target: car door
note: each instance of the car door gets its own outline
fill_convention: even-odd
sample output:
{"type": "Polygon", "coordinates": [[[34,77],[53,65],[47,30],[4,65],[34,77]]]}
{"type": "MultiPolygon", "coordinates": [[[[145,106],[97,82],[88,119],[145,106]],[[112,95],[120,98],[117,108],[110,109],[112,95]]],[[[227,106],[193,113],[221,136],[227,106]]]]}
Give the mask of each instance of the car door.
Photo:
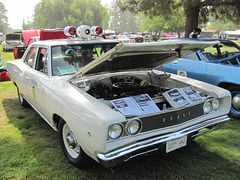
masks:
{"type": "Polygon", "coordinates": [[[38,47],[31,47],[27,53],[27,55],[24,60],[25,67],[24,68],[23,73],[23,77],[21,81],[21,83],[19,87],[20,89],[20,91],[26,100],[31,104],[32,104],[31,92],[31,88],[30,87],[32,83],[31,74],[33,73],[34,69],[33,69],[37,52],[38,47]]]}
{"type": "Polygon", "coordinates": [[[172,73],[192,78],[203,81],[206,81],[206,74],[207,64],[208,64],[204,59],[200,59],[197,53],[193,53],[189,55],[182,58],[180,58],[166,65],[164,65],[164,69],[169,72],[172,73]]]}
{"type": "Polygon", "coordinates": [[[28,93],[30,100],[31,104],[35,107],[42,116],[46,117],[46,113],[45,109],[47,101],[46,103],[47,90],[46,87],[48,87],[49,84],[48,67],[47,47],[38,47],[38,50],[36,56],[35,65],[31,74],[28,74],[29,78],[28,85],[28,93]]]}

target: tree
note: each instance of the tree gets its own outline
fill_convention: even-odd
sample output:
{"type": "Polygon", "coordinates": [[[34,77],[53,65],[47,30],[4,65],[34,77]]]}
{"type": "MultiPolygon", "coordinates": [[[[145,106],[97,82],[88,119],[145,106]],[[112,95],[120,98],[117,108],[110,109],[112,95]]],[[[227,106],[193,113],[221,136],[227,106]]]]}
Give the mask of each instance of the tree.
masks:
{"type": "Polygon", "coordinates": [[[198,26],[199,21],[204,22],[208,21],[208,16],[211,14],[216,16],[216,18],[222,19],[226,19],[235,23],[240,23],[240,0],[163,0],[165,1],[159,0],[118,0],[118,5],[123,11],[128,10],[132,11],[136,13],[143,12],[148,15],[153,16],[162,16],[166,19],[170,20],[172,15],[176,9],[183,6],[184,10],[186,19],[185,26],[185,33],[187,38],[193,28],[198,26]]]}
{"type": "Polygon", "coordinates": [[[7,11],[3,3],[1,1],[0,4],[0,32],[6,33],[7,30],[9,26],[8,22],[7,11]]]}
{"type": "Polygon", "coordinates": [[[176,12],[172,17],[172,19],[171,21],[167,20],[162,16],[156,16],[150,17],[143,14],[136,16],[139,16],[139,19],[141,19],[141,23],[139,27],[140,30],[144,31],[146,30],[150,32],[156,32],[157,34],[161,34],[162,31],[172,32],[176,32],[178,33],[178,37],[180,37],[181,32],[185,31],[184,30],[184,26],[185,18],[183,18],[183,11],[176,12]]]}
{"type": "Polygon", "coordinates": [[[41,0],[35,7],[35,11],[33,24],[37,24],[37,28],[61,28],[69,25],[77,27],[84,24],[91,26],[94,25],[101,25],[105,16],[107,12],[106,8],[101,5],[100,0],[41,0]]]}
{"type": "Polygon", "coordinates": [[[112,20],[113,27],[116,33],[117,32],[137,32],[139,30],[138,27],[137,23],[135,22],[136,18],[135,18],[133,13],[128,11],[122,12],[120,10],[116,3],[116,1],[113,1],[111,6],[112,6],[113,11],[112,20]]]}

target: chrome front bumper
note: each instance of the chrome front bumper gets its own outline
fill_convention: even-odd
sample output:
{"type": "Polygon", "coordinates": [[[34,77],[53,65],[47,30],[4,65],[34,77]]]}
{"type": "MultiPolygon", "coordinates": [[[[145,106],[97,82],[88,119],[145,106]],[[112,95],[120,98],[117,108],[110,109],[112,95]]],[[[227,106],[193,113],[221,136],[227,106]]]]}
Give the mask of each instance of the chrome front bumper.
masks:
{"type": "Polygon", "coordinates": [[[110,152],[104,154],[102,153],[96,153],[99,163],[106,167],[112,167],[122,162],[130,160],[131,158],[155,151],[159,149],[159,145],[167,142],[168,141],[183,137],[184,136],[188,135],[189,138],[194,137],[195,137],[202,134],[202,132],[198,133],[198,131],[204,128],[209,128],[209,130],[213,130],[212,129],[208,127],[212,127],[217,124],[226,121],[230,119],[227,115],[204,121],[193,126],[182,129],[176,132],[162,135],[156,136],[152,138],[143,140],[120,148],[110,152]]]}

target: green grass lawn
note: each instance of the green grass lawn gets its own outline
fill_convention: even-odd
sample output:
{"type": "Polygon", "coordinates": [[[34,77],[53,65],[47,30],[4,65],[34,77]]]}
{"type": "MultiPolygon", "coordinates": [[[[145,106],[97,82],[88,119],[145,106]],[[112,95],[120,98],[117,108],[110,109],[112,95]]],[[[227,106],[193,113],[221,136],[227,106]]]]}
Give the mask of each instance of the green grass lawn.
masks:
{"type": "MultiPolygon", "coordinates": [[[[239,180],[240,174],[240,120],[232,119],[218,127],[216,131],[211,132],[197,138],[192,142],[188,142],[188,146],[172,152],[166,155],[163,149],[147,156],[140,157],[110,169],[107,169],[96,163],[93,163],[91,168],[82,170],[76,168],[69,164],[62,152],[58,138],[58,134],[31,108],[22,108],[18,102],[16,89],[12,82],[7,82],[0,82],[0,179],[81,179],[122,179],[166,179],[173,180],[177,179],[190,180],[194,179],[239,180]]],[[[12,52],[2,53],[5,64],[7,60],[13,60],[12,52]]]]}

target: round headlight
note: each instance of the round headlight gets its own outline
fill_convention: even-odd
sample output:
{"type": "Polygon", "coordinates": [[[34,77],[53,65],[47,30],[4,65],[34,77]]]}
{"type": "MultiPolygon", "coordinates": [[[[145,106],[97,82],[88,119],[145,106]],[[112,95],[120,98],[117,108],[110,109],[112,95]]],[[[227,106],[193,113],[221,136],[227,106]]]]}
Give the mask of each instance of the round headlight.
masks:
{"type": "Polygon", "coordinates": [[[204,103],[203,108],[204,114],[209,114],[207,113],[211,112],[212,105],[210,105],[212,104],[208,101],[204,103]]]}
{"type": "Polygon", "coordinates": [[[141,127],[141,124],[139,120],[134,120],[130,121],[128,124],[127,122],[126,128],[127,134],[132,135],[136,134],[140,131],[141,127]]]}
{"type": "Polygon", "coordinates": [[[123,130],[122,125],[118,124],[114,124],[113,126],[112,124],[109,128],[108,133],[108,137],[111,139],[119,139],[117,138],[121,137],[123,130]]]}
{"type": "Polygon", "coordinates": [[[213,99],[212,106],[213,110],[215,110],[215,111],[219,109],[220,107],[220,100],[219,99],[215,99],[214,101],[213,99]]]}

